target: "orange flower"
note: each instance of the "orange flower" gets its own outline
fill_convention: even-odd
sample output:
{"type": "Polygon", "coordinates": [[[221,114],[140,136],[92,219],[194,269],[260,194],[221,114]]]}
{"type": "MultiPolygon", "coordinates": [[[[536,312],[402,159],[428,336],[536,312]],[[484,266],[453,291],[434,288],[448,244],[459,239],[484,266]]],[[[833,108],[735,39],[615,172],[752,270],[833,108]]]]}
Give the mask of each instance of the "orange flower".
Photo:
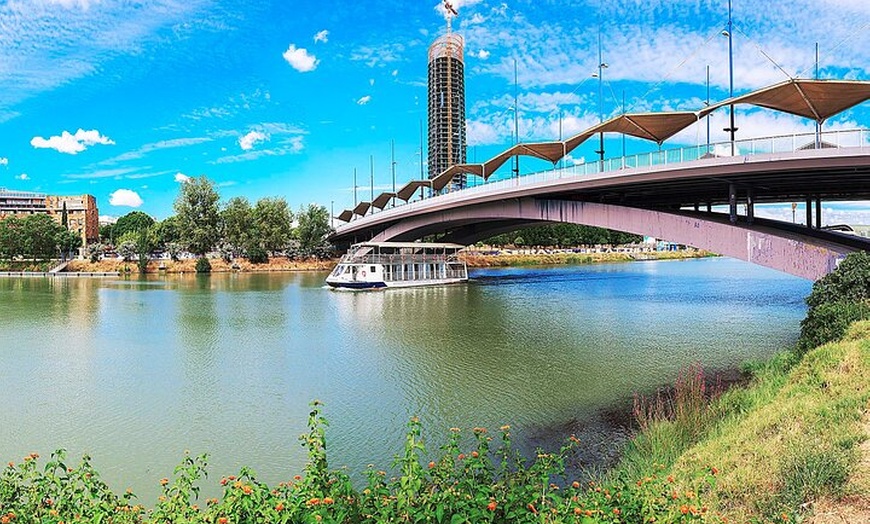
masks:
{"type": "Polygon", "coordinates": [[[242,489],[245,494],[251,494],[252,492],[252,487],[249,485],[244,485],[242,489]]]}
{"type": "Polygon", "coordinates": [[[682,505],[680,508],[680,512],[685,515],[686,514],[689,512],[689,509],[687,505],[682,505]]]}
{"type": "Polygon", "coordinates": [[[619,515],[620,513],[620,512],[619,508],[614,508],[613,511],[614,515],[619,515]]]}
{"type": "Polygon", "coordinates": [[[463,460],[465,459],[465,455],[464,453],[460,453],[458,456],[458,460],[463,460]]]}
{"type": "Polygon", "coordinates": [[[487,508],[490,511],[495,511],[497,504],[495,500],[492,500],[488,503],[487,508]]]}
{"type": "Polygon", "coordinates": [[[275,506],[275,510],[281,512],[279,511],[283,511],[285,507],[283,503],[284,502],[277,502],[279,503],[275,506]]]}
{"type": "Polygon", "coordinates": [[[298,481],[302,479],[303,478],[299,475],[295,475],[294,478],[294,480],[298,481]]]}
{"type": "Polygon", "coordinates": [[[169,481],[168,482],[168,478],[162,478],[160,481],[160,485],[163,486],[167,485],[169,481]]]}
{"type": "Polygon", "coordinates": [[[237,478],[233,475],[231,475],[228,477],[230,481],[233,481],[237,478]]]}
{"type": "Polygon", "coordinates": [[[535,504],[529,503],[527,506],[528,509],[533,513],[537,515],[538,512],[537,511],[534,505],[535,504]]]}
{"type": "Polygon", "coordinates": [[[579,515],[581,514],[583,510],[579,507],[575,507],[573,511],[575,515],[579,515]]]}
{"type": "Polygon", "coordinates": [[[436,465],[434,461],[430,461],[428,465],[429,469],[433,469],[435,466],[436,465]]]}
{"type": "Polygon", "coordinates": [[[334,499],[331,499],[333,498],[327,496],[323,498],[323,503],[327,505],[330,505],[334,503],[334,499]]]}
{"type": "Polygon", "coordinates": [[[318,505],[320,503],[320,499],[316,497],[309,499],[307,503],[312,506],[318,505]]]}
{"type": "Polygon", "coordinates": [[[580,487],[580,483],[578,481],[574,481],[572,484],[572,487],[575,489],[579,489],[580,487]]]}
{"type": "Polygon", "coordinates": [[[715,467],[711,467],[711,472],[714,476],[718,474],[719,470],[714,466],[715,467]]]}
{"type": "Polygon", "coordinates": [[[477,458],[479,457],[479,453],[476,451],[472,451],[471,455],[473,458],[477,458]]]}
{"type": "Polygon", "coordinates": [[[789,521],[789,518],[787,514],[786,513],[782,513],[781,515],[781,519],[785,522],[789,521]]]}
{"type": "Polygon", "coordinates": [[[228,519],[225,517],[221,517],[217,520],[218,524],[226,524],[228,523],[228,519]]]}

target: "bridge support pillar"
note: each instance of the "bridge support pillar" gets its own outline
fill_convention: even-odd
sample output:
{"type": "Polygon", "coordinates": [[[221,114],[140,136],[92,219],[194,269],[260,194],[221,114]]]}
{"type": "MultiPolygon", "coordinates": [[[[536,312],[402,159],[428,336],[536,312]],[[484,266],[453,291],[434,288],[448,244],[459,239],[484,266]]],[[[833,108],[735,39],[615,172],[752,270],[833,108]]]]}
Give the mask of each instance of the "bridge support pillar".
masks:
{"type": "Polygon", "coordinates": [[[812,217],[812,202],[813,202],[811,197],[807,197],[806,202],[806,228],[813,228],[812,217]]]}
{"type": "Polygon", "coordinates": [[[732,224],[737,222],[737,199],[736,186],[732,182],[729,186],[729,217],[732,224]]]}
{"type": "Polygon", "coordinates": [[[711,213],[712,211],[712,207],[711,203],[708,202],[706,205],[706,211],[707,213],[711,213]]]}
{"type": "Polygon", "coordinates": [[[816,226],[817,229],[821,229],[822,225],[822,217],[821,198],[817,197],[815,202],[816,226]]]}
{"type": "Polygon", "coordinates": [[[751,224],[754,222],[754,192],[752,188],[747,189],[747,203],[746,208],[747,218],[747,222],[751,224]]]}

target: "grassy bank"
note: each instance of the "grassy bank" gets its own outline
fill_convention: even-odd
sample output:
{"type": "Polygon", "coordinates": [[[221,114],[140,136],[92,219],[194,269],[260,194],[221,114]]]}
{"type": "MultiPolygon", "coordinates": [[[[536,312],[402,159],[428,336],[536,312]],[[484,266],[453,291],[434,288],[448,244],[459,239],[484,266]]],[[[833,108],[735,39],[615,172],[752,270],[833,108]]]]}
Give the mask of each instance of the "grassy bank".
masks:
{"type": "Polygon", "coordinates": [[[627,262],[639,260],[670,260],[708,257],[713,255],[708,252],[690,249],[680,251],[610,252],[592,252],[588,253],[532,251],[528,250],[514,251],[499,251],[496,255],[488,251],[465,251],[461,256],[470,268],[541,266],[552,265],[576,265],[585,264],[627,262]]]}

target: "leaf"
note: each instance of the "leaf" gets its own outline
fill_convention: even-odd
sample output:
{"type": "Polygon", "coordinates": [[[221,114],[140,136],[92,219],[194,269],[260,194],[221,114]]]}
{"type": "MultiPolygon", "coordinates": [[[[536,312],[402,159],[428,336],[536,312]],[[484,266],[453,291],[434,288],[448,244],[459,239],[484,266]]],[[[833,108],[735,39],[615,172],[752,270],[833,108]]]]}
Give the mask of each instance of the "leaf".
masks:
{"type": "Polygon", "coordinates": [[[460,524],[466,521],[465,517],[463,515],[459,514],[454,514],[451,519],[451,524],[460,524]]]}

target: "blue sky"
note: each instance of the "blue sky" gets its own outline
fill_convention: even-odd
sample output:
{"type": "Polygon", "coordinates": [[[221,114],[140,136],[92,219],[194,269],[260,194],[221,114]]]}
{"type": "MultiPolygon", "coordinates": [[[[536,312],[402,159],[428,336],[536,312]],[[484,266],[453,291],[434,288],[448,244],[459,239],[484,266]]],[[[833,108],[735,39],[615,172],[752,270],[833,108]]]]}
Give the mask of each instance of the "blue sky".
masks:
{"type": "MultiPolygon", "coordinates": [[[[94,194],[102,215],[120,216],[135,208],[165,219],[185,177],[204,175],[217,182],[222,198],[282,196],[295,208],[315,201],[337,212],[352,204],[352,172],[359,170],[360,199],[368,199],[370,156],[374,157],[375,193],[391,187],[390,142],[394,140],[398,184],[420,175],[420,123],[426,120],[426,54],[429,43],[445,31],[445,19],[436,0],[363,2],[339,0],[296,1],[122,0],[14,0],[0,2],[0,187],[57,194],[94,194]]],[[[466,38],[466,89],[469,160],[483,161],[512,143],[514,60],[518,63],[520,140],[547,140],[569,135],[598,122],[597,41],[600,26],[605,60],[604,114],[620,113],[623,91],[629,110],[696,109],[704,105],[706,66],[710,64],[713,101],[728,97],[727,39],[719,35],[727,21],[727,1],[684,0],[532,1],[453,0],[460,16],[452,24],[466,38]]],[[[821,45],[821,77],[870,79],[870,5],[864,0],[795,0],[788,2],[734,0],[735,94],[787,79],[762,50],[792,76],[812,77],[815,42],[821,45]]],[[[747,109],[738,112],[738,137],[812,131],[812,123],[769,111],[747,109]]],[[[870,102],[829,121],[828,128],[870,127],[870,102]]],[[[870,205],[832,207],[852,214],[853,222],[870,223],[870,205]]],[[[695,144],[699,131],[691,128],[664,145],[695,144]]],[[[725,112],[713,116],[713,140],[724,140],[725,112]]],[[[594,157],[592,142],[573,152],[574,161],[594,157]]],[[[655,144],[629,141],[630,151],[653,151],[655,144]]],[[[621,149],[621,138],[608,136],[608,150],[621,149]]]]}

